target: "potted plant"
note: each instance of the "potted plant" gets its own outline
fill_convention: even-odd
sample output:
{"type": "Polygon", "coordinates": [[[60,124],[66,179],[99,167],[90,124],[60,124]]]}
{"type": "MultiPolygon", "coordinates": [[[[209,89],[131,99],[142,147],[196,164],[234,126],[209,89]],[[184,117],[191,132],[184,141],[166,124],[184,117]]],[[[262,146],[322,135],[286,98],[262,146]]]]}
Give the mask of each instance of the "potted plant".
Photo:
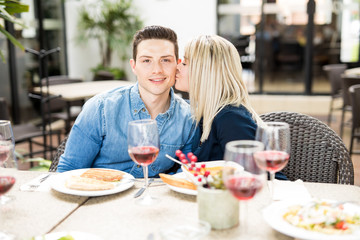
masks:
{"type": "Polygon", "coordinates": [[[91,70],[94,72],[96,80],[98,74],[104,75],[105,79],[110,79],[112,74],[115,79],[122,79],[126,76],[123,67],[117,68],[111,66],[113,52],[117,53],[121,61],[128,59],[127,51],[128,47],[132,40],[134,33],[142,27],[142,22],[138,16],[134,12],[132,0],[116,0],[118,1],[107,0],[103,1],[98,1],[90,6],[88,4],[80,10],[78,26],[78,34],[77,39],[79,43],[87,42],[88,39],[93,39],[97,40],[99,46],[101,61],[98,66],[95,67],[91,70]]]}
{"type": "MultiPolygon", "coordinates": [[[[13,23],[18,24],[24,27],[24,25],[15,17],[12,15],[20,13],[29,11],[29,6],[22,3],[16,0],[0,0],[0,18],[13,23]]],[[[8,32],[2,24],[0,24],[0,33],[1,33],[10,40],[10,42],[24,51],[24,48],[20,42],[8,32]]],[[[3,62],[5,62],[5,58],[0,48],[0,56],[3,62]]]]}

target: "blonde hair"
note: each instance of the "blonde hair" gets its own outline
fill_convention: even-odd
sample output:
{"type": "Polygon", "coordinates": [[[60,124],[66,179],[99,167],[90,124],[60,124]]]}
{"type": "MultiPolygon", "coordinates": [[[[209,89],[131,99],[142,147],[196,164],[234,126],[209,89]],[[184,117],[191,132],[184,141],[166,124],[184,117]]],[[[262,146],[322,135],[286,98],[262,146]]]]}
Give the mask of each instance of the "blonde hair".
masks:
{"type": "Polygon", "coordinates": [[[225,39],[219,36],[199,36],[188,43],[185,48],[185,57],[188,61],[189,67],[189,94],[192,113],[197,125],[202,118],[203,120],[203,131],[200,142],[204,142],[208,138],[213,120],[218,113],[227,105],[239,106],[242,105],[252,114],[252,118],[258,123],[261,123],[262,121],[256,112],[251,107],[246,86],[242,80],[242,68],[239,55],[234,45],[225,39]]]}

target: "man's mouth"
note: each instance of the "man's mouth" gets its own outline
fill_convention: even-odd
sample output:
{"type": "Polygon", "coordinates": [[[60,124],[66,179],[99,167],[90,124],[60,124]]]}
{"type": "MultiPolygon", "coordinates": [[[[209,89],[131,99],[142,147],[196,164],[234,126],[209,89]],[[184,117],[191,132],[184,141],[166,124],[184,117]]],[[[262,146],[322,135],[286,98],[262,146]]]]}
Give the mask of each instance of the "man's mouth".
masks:
{"type": "Polygon", "coordinates": [[[165,81],[166,79],[166,77],[162,78],[153,78],[149,79],[150,81],[157,82],[165,81]]]}

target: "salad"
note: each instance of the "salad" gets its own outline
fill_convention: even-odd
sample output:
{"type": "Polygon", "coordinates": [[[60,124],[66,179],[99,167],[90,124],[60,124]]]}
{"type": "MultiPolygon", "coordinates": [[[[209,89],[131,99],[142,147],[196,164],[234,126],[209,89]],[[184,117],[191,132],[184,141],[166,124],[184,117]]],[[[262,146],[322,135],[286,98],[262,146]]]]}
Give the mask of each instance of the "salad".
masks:
{"type": "Polygon", "coordinates": [[[317,200],[309,203],[305,205],[297,205],[289,207],[288,211],[282,216],[286,221],[295,226],[303,228],[308,230],[313,231],[319,232],[327,234],[349,234],[358,229],[360,229],[360,212],[356,212],[350,211],[347,207],[351,203],[345,203],[333,202],[322,200],[317,200]]]}

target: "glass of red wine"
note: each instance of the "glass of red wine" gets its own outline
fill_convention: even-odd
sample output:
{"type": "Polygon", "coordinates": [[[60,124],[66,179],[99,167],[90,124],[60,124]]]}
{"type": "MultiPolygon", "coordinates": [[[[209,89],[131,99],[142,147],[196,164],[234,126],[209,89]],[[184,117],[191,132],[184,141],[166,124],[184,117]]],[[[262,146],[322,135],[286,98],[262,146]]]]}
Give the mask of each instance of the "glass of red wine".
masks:
{"type": "Polygon", "coordinates": [[[265,149],[262,142],[250,140],[240,140],[238,141],[232,141],[227,143],[225,147],[225,156],[224,154],[225,165],[223,169],[223,180],[226,187],[232,194],[236,198],[240,201],[240,224],[242,235],[246,235],[247,231],[246,223],[247,201],[253,199],[256,194],[261,190],[266,180],[266,171],[260,168],[256,163],[254,158],[254,154],[265,149]]]}
{"type": "Polygon", "coordinates": [[[11,122],[7,120],[0,120],[0,206],[12,200],[12,198],[4,195],[7,191],[9,191],[15,182],[15,178],[10,176],[4,176],[2,169],[5,168],[16,168],[16,159],[14,153],[14,145],[15,147],[14,141],[13,130],[12,132],[11,122]]]}
{"type": "Polygon", "coordinates": [[[149,195],[147,190],[148,186],[148,166],[155,161],[159,153],[159,146],[160,144],[157,123],[155,120],[148,119],[144,120],[138,120],[129,122],[128,129],[128,151],[131,158],[135,163],[143,167],[143,171],[145,186],[145,191],[142,198],[138,199],[137,203],[141,205],[152,205],[158,202],[158,199],[154,198],[150,195],[149,195]]]}
{"type": "Polygon", "coordinates": [[[287,164],[289,160],[290,148],[290,129],[288,124],[284,122],[266,122],[262,125],[258,126],[256,134],[256,139],[264,144],[264,150],[256,153],[255,158],[256,162],[260,168],[268,171],[270,175],[270,183],[271,181],[270,193],[273,200],[274,194],[274,183],[275,173],[283,169],[287,164]]]}

